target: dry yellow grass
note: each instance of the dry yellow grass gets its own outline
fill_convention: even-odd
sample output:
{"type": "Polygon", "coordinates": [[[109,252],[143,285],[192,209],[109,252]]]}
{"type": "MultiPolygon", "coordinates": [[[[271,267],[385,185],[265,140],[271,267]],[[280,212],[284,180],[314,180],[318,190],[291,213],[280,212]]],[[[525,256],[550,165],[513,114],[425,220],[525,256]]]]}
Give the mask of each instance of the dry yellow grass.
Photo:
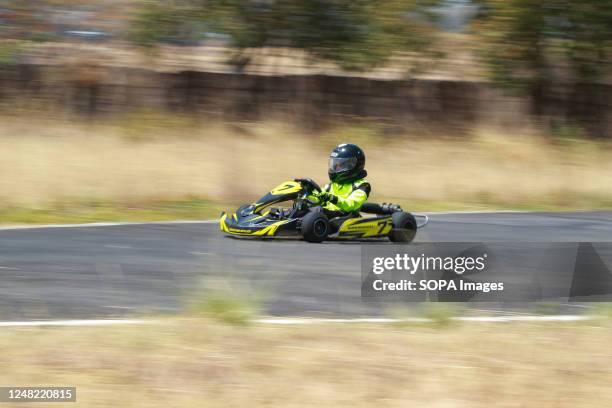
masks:
{"type": "Polygon", "coordinates": [[[279,123],[227,125],[196,122],[192,119],[140,114],[126,119],[95,123],[43,118],[30,119],[5,117],[0,135],[0,207],[43,207],[55,202],[79,202],[102,201],[126,203],[143,203],[159,200],[177,200],[196,197],[220,202],[252,200],[285,179],[310,176],[322,183],[326,180],[327,156],[331,147],[340,142],[355,141],[365,148],[368,158],[367,167],[373,187],[372,200],[392,199],[411,209],[466,208],[612,208],[612,149],[604,144],[585,141],[569,141],[553,143],[529,132],[503,135],[497,130],[477,130],[469,140],[409,137],[384,137],[372,127],[343,127],[317,135],[311,135],[279,123]]]}
{"type": "Polygon", "coordinates": [[[423,327],[363,326],[264,327],[236,328],[196,319],[171,321],[149,326],[133,327],[26,329],[5,329],[0,332],[0,383],[7,385],[69,385],[77,387],[77,406],[90,407],[305,407],[309,406],[394,407],[527,407],[550,408],[604,407],[612,405],[612,331],[610,327],[551,323],[544,326],[525,324],[500,325],[468,324],[444,330],[423,327]]]}

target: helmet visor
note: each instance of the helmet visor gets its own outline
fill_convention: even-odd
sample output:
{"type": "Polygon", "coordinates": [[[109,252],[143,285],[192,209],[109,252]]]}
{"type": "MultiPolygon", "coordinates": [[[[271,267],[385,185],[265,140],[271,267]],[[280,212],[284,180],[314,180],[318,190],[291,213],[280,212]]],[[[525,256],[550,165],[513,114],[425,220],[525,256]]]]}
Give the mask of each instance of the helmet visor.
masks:
{"type": "Polygon", "coordinates": [[[338,173],[354,169],[357,163],[357,157],[345,158],[336,158],[332,157],[329,161],[329,172],[334,173],[338,173]]]}

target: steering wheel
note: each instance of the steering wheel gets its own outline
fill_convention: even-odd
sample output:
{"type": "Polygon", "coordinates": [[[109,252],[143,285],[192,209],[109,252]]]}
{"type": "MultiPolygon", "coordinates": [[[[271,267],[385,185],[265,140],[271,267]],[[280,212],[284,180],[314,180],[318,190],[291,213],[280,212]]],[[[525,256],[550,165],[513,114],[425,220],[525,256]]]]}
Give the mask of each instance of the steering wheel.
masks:
{"type": "Polygon", "coordinates": [[[293,181],[295,181],[301,184],[307,191],[312,192],[320,192],[321,190],[320,186],[314,181],[312,179],[308,178],[298,178],[293,181]]]}

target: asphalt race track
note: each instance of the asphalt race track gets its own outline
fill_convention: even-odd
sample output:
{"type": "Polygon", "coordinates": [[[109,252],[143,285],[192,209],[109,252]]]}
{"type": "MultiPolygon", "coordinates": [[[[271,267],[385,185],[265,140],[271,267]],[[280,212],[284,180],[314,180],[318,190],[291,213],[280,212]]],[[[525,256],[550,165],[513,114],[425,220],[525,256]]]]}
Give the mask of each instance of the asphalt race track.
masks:
{"type": "MultiPolygon", "coordinates": [[[[267,314],[283,316],[347,317],[360,316],[377,316],[383,313],[381,305],[362,301],[360,294],[360,246],[370,244],[353,242],[328,242],[321,244],[310,244],[295,240],[251,240],[226,237],[219,232],[216,224],[194,223],[174,223],[0,230],[0,320],[20,320],[119,317],[177,312],[202,287],[222,288],[237,294],[254,293],[263,300],[267,314]]],[[[416,236],[419,242],[488,242],[581,241],[612,242],[612,212],[578,212],[574,213],[489,213],[433,214],[429,225],[416,236]]]]}

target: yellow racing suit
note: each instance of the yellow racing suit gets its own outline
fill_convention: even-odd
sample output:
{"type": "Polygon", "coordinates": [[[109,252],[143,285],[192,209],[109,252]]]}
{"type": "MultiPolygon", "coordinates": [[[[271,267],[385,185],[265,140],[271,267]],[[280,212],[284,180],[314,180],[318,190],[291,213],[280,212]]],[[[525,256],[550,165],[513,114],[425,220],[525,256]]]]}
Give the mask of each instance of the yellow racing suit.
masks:
{"type": "Polygon", "coordinates": [[[332,212],[338,212],[349,213],[358,211],[368,198],[370,193],[371,188],[369,182],[364,178],[348,183],[339,183],[333,182],[326,185],[321,192],[313,194],[321,205],[323,209],[332,212]]]}

